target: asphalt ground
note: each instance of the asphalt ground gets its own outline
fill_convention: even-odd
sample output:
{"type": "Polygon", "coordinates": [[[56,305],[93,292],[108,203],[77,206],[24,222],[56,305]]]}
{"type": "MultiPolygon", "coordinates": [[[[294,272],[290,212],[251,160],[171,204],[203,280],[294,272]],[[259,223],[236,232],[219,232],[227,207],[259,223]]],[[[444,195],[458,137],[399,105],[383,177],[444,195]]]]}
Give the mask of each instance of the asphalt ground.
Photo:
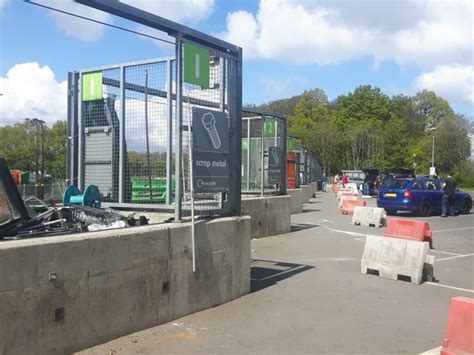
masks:
{"type": "MultiPolygon", "coordinates": [[[[352,226],[350,217],[339,214],[334,193],[320,193],[305,206],[303,213],[292,216],[292,233],[252,240],[252,291],[249,295],[217,307],[190,315],[166,324],[135,333],[84,351],[83,354],[339,354],[416,354],[441,346],[448,315],[450,298],[457,296],[474,297],[474,214],[445,218],[437,216],[422,219],[429,222],[433,232],[434,248],[431,252],[436,258],[434,272],[437,281],[414,285],[406,281],[396,281],[360,273],[360,263],[366,235],[383,235],[383,228],[352,226]]],[[[370,199],[367,204],[375,206],[375,199],[370,199]]]]}

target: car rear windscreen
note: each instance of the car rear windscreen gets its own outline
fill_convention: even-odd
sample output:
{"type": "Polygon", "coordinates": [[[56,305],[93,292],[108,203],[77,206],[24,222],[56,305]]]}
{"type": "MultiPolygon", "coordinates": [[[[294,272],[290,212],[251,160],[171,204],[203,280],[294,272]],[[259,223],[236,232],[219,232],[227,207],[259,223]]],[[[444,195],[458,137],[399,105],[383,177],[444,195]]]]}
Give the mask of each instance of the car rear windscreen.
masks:
{"type": "Polygon", "coordinates": [[[405,188],[411,180],[401,180],[396,179],[392,180],[389,180],[384,182],[382,186],[382,188],[393,189],[405,189],[405,188]]]}

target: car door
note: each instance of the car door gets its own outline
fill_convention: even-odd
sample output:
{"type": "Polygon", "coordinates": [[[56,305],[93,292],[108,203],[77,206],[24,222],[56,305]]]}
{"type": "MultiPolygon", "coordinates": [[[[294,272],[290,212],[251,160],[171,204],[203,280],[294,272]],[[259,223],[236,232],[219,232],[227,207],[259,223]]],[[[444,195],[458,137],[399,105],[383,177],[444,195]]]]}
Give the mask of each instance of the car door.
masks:
{"type": "Polygon", "coordinates": [[[409,188],[412,192],[413,195],[412,200],[412,206],[416,208],[419,208],[423,200],[424,191],[423,190],[423,181],[421,180],[416,180],[414,181],[413,181],[410,188],[409,188]]]}
{"type": "Polygon", "coordinates": [[[441,189],[442,185],[442,181],[435,179],[426,179],[425,182],[425,189],[427,197],[431,203],[432,205],[432,210],[438,212],[442,211],[441,210],[442,204],[442,197],[443,193],[441,189]]]}

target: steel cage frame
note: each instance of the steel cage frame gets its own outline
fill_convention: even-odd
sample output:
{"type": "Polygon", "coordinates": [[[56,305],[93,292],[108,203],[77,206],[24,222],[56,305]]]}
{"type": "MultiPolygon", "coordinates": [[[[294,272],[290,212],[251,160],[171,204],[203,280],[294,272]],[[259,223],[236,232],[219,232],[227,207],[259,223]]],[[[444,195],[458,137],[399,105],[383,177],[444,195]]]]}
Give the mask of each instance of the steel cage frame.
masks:
{"type": "MultiPolygon", "coordinates": [[[[286,116],[251,108],[243,108],[242,111],[242,119],[242,125],[247,121],[247,127],[246,138],[244,138],[242,134],[242,139],[247,139],[247,150],[246,169],[243,170],[246,171],[246,189],[242,190],[242,194],[259,194],[262,196],[271,193],[278,195],[286,195],[287,183],[286,184],[287,174],[286,164],[287,144],[287,118],[286,116]],[[276,124],[275,135],[274,139],[277,145],[278,140],[281,140],[277,146],[281,145],[284,165],[283,163],[280,188],[272,191],[265,190],[265,171],[268,171],[268,158],[267,160],[267,164],[265,164],[265,158],[268,157],[268,153],[265,149],[265,139],[270,137],[265,137],[265,130],[264,126],[266,118],[274,119],[276,124]],[[251,142],[251,126],[250,122],[253,120],[260,120],[260,142],[259,167],[261,187],[253,190],[250,187],[250,161],[251,156],[250,152],[251,142]],[[281,125],[281,133],[279,131],[281,125]]],[[[242,168],[244,168],[244,163],[242,159],[242,168]]]]}
{"type": "MultiPolygon", "coordinates": [[[[232,66],[228,64],[227,79],[227,105],[223,105],[222,109],[228,111],[229,121],[230,177],[228,202],[220,212],[221,215],[240,215],[241,205],[241,161],[242,113],[242,48],[185,26],[122,3],[108,0],[75,0],[76,2],[143,25],[166,32],[176,39],[175,45],[176,105],[174,128],[175,132],[175,139],[173,143],[176,147],[174,164],[176,185],[175,192],[174,215],[176,221],[181,221],[183,211],[182,166],[181,157],[182,153],[183,113],[183,48],[184,42],[190,42],[220,52],[232,66]]],[[[82,184],[81,172],[82,142],[81,101],[78,94],[80,90],[80,75],[84,70],[68,74],[68,122],[67,177],[69,182],[78,185],[82,184]]],[[[123,115],[120,124],[120,145],[121,165],[120,174],[123,174],[123,128],[124,120],[123,115]]],[[[124,79],[123,74],[123,69],[121,69],[121,79],[124,79]]],[[[119,186],[119,191],[123,191],[123,186],[119,186]]],[[[96,71],[101,68],[91,68],[96,71]]],[[[122,83],[125,87],[125,79],[122,83]]],[[[129,205],[125,207],[135,207],[129,205]]]]}

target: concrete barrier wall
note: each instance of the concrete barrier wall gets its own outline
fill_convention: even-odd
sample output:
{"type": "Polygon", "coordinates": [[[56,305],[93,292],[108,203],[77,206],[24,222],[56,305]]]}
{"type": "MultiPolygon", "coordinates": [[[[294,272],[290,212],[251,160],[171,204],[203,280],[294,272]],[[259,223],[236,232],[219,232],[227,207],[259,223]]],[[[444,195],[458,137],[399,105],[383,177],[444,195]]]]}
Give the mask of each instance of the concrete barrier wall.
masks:
{"type": "Polygon", "coordinates": [[[309,185],[301,185],[300,188],[302,189],[303,193],[303,199],[302,197],[303,204],[309,203],[310,197],[311,195],[312,197],[311,189],[309,185]]]}
{"type": "Polygon", "coordinates": [[[206,221],[199,221],[196,225],[196,273],[192,272],[190,224],[153,225],[126,229],[0,243],[0,354],[60,354],[69,353],[111,340],[124,335],[170,321],[190,313],[218,305],[246,294],[250,291],[250,217],[230,217],[206,221]],[[53,272],[58,276],[53,281],[47,276],[53,272]]]}
{"type": "Polygon", "coordinates": [[[243,198],[241,207],[242,211],[242,215],[247,215],[251,216],[251,238],[260,238],[290,232],[291,227],[290,212],[290,206],[291,200],[290,196],[286,195],[284,196],[273,196],[255,197],[243,198]]]}
{"type": "Polygon", "coordinates": [[[290,197],[290,212],[291,214],[295,214],[302,213],[303,209],[303,190],[301,189],[287,189],[287,193],[290,197]]]}

